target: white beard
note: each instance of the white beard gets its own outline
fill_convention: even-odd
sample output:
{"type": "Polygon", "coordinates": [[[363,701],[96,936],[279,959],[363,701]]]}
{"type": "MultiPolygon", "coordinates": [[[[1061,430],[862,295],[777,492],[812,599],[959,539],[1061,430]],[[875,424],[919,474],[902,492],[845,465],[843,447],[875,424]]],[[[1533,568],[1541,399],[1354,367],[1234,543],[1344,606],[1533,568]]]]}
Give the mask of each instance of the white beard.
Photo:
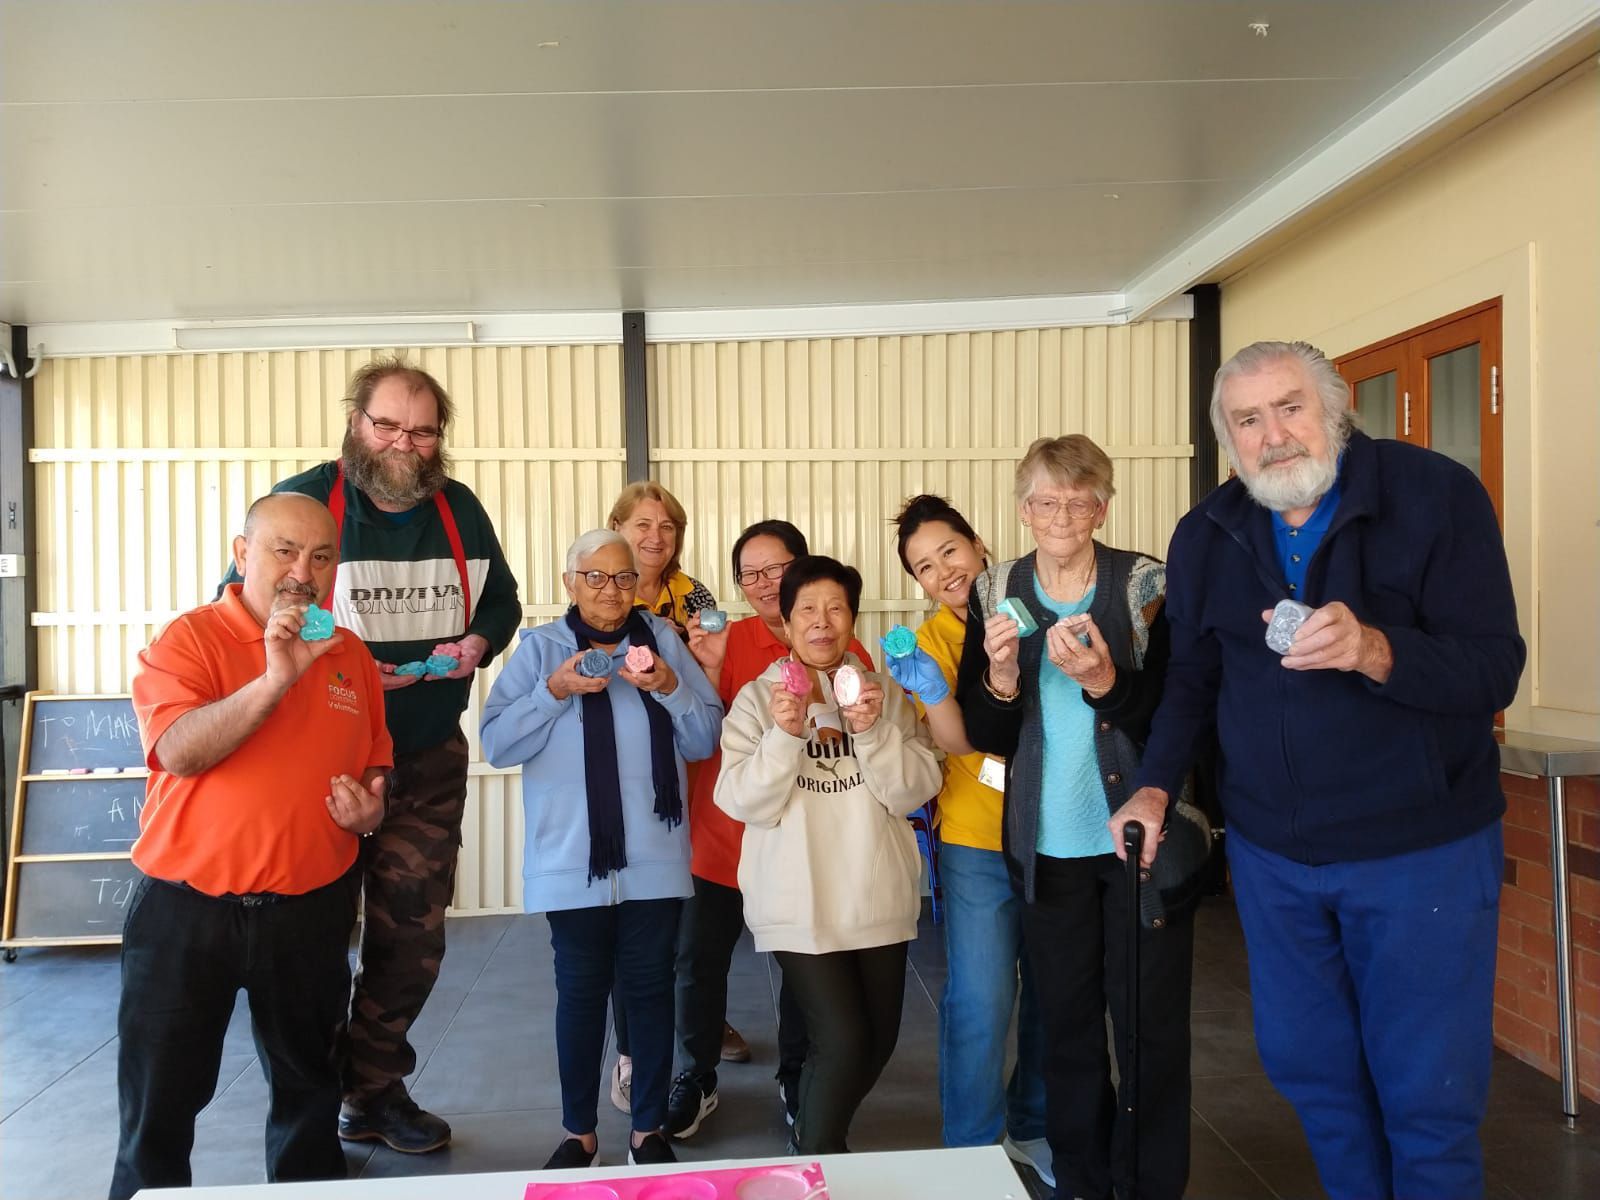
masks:
{"type": "Polygon", "coordinates": [[[1257,468],[1254,472],[1239,471],[1240,476],[1252,498],[1259,504],[1277,513],[1313,507],[1333,485],[1337,477],[1337,457],[1330,455],[1325,461],[1310,454],[1293,459],[1292,465],[1274,465],[1257,468]]]}

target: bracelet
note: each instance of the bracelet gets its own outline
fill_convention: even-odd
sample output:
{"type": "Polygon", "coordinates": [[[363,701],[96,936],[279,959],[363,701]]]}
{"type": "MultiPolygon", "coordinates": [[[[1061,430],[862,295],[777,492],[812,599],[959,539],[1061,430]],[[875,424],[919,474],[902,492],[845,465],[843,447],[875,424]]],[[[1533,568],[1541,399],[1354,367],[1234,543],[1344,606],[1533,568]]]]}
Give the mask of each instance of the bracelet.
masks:
{"type": "Polygon", "coordinates": [[[989,673],[986,669],[982,682],[985,689],[992,698],[1003,703],[1013,703],[1020,698],[1020,687],[1008,694],[997,691],[993,684],[989,673]]]}

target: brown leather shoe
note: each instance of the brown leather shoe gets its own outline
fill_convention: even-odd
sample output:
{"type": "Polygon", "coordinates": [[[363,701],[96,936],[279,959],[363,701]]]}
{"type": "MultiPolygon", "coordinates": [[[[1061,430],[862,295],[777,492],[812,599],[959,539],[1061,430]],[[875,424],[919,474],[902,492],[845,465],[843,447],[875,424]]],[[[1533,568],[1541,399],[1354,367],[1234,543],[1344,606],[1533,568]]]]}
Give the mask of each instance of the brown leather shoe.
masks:
{"type": "Polygon", "coordinates": [[[744,1038],[729,1024],[725,1021],[720,1054],[721,1061],[740,1063],[748,1062],[751,1058],[751,1050],[744,1038]]]}

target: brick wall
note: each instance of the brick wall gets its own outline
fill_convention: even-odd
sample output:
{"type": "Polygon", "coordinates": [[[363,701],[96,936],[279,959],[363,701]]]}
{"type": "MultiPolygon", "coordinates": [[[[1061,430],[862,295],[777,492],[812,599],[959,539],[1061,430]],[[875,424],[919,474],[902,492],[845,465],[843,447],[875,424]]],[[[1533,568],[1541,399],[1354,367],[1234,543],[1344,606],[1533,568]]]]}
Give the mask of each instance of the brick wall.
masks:
{"type": "MultiPolygon", "coordinates": [[[[1505,823],[1506,876],[1502,893],[1495,1005],[1495,1041],[1503,1049],[1555,1078],[1560,1074],[1550,851],[1550,816],[1545,781],[1502,774],[1508,805],[1505,823]]],[[[1600,1102],[1600,780],[1579,777],[1566,782],[1568,848],[1575,1007],[1578,1013],[1578,1067],[1582,1094],[1600,1102]]]]}

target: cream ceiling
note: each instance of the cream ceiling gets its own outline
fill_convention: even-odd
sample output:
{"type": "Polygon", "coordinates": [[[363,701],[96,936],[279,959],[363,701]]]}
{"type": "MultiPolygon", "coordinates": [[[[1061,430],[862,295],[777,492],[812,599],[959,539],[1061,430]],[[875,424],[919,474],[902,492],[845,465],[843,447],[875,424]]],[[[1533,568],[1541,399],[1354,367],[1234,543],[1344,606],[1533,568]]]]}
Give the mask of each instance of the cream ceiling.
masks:
{"type": "Polygon", "coordinates": [[[632,0],[569,2],[0,0],[0,320],[31,323],[386,314],[769,307],[1118,292],[1428,67],[1519,11],[1529,0],[1128,0],[1100,3],[632,0]]]}

